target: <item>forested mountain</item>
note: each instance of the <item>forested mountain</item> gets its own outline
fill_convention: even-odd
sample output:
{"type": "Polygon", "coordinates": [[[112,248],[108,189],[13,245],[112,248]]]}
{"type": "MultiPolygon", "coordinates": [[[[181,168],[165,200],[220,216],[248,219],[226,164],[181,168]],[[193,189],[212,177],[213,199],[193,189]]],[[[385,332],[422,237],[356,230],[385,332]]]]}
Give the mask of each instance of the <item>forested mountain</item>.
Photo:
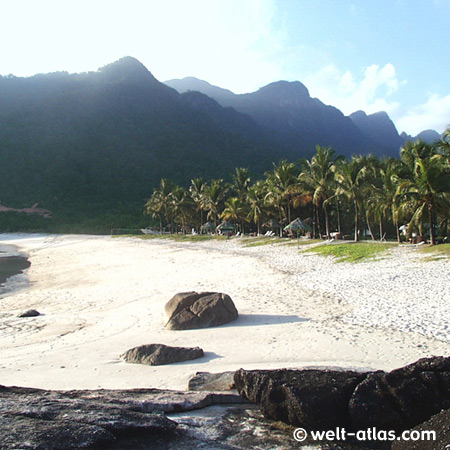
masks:
{"type": "MultiPolygon", "coordinates": [[[[184,187],[195,177],[228,179],[236,167],[248,167],[255,176],[261,175],[283,159],[294,161],[314,154],[316,145],[331,146],[338,153],[345,155],[374,153],[398,156],[398,142],[387,143],[369,129],[377,120],[359,113],[351,118],[345,116],[337,109],[310,97],[307,87],[298,82],[276,82],[249,94],[238,95],[195,79],[188,79],[190,90],[179,87],[187,81],[170,83],[184,94],[160,82],[136,59],[127,56],[94,72],[74,74],[63,72],[42,74],[27,78],[8,76],[0,78],[0,204],[10,208],[25,208],[37,203],[57,216],[60,212],[76,221],[84,217],[94,217],[121,209],[141,213],[144,203],[162,178],[167,177],[184,187]]],[[[381,119],[389,135],[395,137],[396,131],[388,117],[384,115],[381,119]]],[[[8,213],[0,213],[1,219],[8,213]]]]}
{"type": "Polygon", "coordinates": [[[378,156],[390,156],[398,158],[400,147],[408,141],[415,141],[418,137],[428,142],[441,138],[435,130],[428,130],[415,137],[409,136],[404,133],[400,134],[385,111],[369,115],[362,111],[357,111],[347,117],[334,107],[325,105],[318,99],[311,98],[307,89],[302,83],[281,81],[270,84],[253,93],[237,95],[230,91],[210,84],[208,82],[191,77],[169,80],[164,83],[180,92],[199,91],[213,98],[223,106],[230,106],[241,112],[248,114],[258,123],[270,129],[280,142],[284,142],[290,147],[299,149],[303,152],[313,152],[315,145],[331,146],[341,154],[346,155],[371,153],[378,156]]]}
{"type": "Polygon", "coordinates": [[[259,126],[250,118],[229,108],[223,108],[213,100],[201,94],[182,95],[156,80],[146,68],[136,60],[128,56],[95,72],[79,74],[55,73],[26,78],[0,77],[0,203],[8,206],[21,207],[37,203],[51,211],[70,208],[83,212],[99,213],[118,204],[136,203],[141,207],[161,178],[169,176],[181,184],[187,184],[193,176],[226,177],[238,166],[247,165],[256,173],[261,173],[282,157],[294,157],[293,152],[286,148],[283,154],[259,126]]]}

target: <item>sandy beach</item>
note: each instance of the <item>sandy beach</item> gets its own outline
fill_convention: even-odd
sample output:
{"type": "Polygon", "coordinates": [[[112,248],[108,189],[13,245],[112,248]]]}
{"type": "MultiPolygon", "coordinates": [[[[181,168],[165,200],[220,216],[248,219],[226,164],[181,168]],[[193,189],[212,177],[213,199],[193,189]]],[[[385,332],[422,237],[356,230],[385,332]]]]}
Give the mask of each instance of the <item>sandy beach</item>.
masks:
{"type": "Polygon", "coordinates": [[[32,267],[9,281],[0,298],[0,384],[54,389],[117,388],[151,387],[156,388],[186,389],[189,378],[198,371],[221,372],[226,370],[275,368],[338,367],[366,370],[378,369],[389,370],[431,355],[450,356],[450,261],[446,259],[427,261],[415,246],[407,245],[392,249],[381,258],[357,264],[336,263],[331,259],[312,254],[301,254],[295,245],[269,245],[246,248],[238,238],[223,241],[183,242],[102,236],[44,235],[0,235],[0,244],[14,245],[21,254],[28,255],[32,267]],[[170,331],[165,329],[164,305],[174,294],[191,290],[224,292],[231,296],[239,312],[238,321],[215,328],[187,331],[170,331]],[[206,352],[203,359],[164,366],[148,366],[124,363],[119,356],[132,347],[152,343],[160,343],[177,346],[200,346],[206,352]],[[33,318],[17,318],[18,314],[29,309],[36,309],[43,315],[33,318]]]}

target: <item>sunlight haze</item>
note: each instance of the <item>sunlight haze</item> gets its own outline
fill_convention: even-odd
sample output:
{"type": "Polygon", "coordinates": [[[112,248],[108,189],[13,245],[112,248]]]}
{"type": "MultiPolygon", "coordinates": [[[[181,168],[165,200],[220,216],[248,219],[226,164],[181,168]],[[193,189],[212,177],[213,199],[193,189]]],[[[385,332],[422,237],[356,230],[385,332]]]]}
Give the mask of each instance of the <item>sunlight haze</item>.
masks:
{"type": "Polygon", "coordinates": [[[237,93],[252,92],[269,83],[280,80],[299,81],[305,84],[312,96],[338,108],[346,115],[362,109],[368,114],[383,110],[393,119],[399,133],[405,131],[412,135],[429,128],[442,132],[450,123],[450,87],[448,80],[450,62],[447,57],[450,40],[447,21],[450,11],[450,0],[421,1],[417,0],[344,1],[268,0],[167,0],[91,1],[20,0],[10,1],[0,0],[0,9],[3,21],[0,33],[3,42],[0,74],[22,76],[59,71],[76,72],[93,71],[124,56],[131,56],[141,61],[159,81],[192,76],[237,93]]]}

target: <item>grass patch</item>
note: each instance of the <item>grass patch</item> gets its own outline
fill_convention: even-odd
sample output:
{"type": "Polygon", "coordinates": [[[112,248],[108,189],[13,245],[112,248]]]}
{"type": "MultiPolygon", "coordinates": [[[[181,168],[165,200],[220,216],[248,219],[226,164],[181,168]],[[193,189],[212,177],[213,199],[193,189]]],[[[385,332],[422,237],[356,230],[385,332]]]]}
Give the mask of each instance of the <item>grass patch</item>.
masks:
{"type": "Polygon", "coordinates": [[[245,247],[255,247],[267,245],[278,244],[282,242],[282,239],[278,237],[251,237],[253,238],[248,238],[244,244],[245,247]]]}
{"type": "Polygon", "coordinates": [[[158,235],[149,234],[145,235],[115,235],[111,237],[133,237],[138,238],[143,240],[156,239],[160,239],[171,240],[179,242],[196,242],[212,240],[223,240],[228,238],[226,236],[210,235],[198,235],[184,234],[186,235],[180,234],[166,234],[158,235]]]}
{"type": "Polygon", "coordinates": [[[396,245],[394,244],[368,243],[364,242],[357,242],[353,243],[334,244],[326,245],[321,245],[301,251],[301,253],[314,253],[325,256],[332,256],[337,258],[337,262],[360,262],[365,260],[374,258],[380,255],[390,248],[394,247],[396,245]]]}
{"type": "Polygon", "coordinates": [[[432,261],[439,260],[443,258],[447,258],[450,257],[450,243],[444,243],[446,244],[433,245],[435,246],[427,245],[420,248],[420,252],[428,256],[423,260],[428,261],[432,261]]]}
{"type": "Polygon", "coordinates": [[[294,238],[292,239],[288,240],[290,241],[283,243],[287,246],[304,246],[314,244],[321,243],[325,242],[321,239],[300,239],[298,240],[294,238]]]}

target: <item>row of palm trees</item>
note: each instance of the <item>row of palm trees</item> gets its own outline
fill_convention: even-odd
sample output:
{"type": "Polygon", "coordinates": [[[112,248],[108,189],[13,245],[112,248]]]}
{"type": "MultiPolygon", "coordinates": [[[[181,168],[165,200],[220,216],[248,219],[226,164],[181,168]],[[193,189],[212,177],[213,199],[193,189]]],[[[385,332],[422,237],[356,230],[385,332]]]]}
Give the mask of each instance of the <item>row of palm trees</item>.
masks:
{"type": "Polygon", "coordinates": [[[337,155],[332,148],[317,146],[315,155],[309,160],[301,160],[295,163],[284,160],[265,173],[265,178],[253,181],[248,168],[237,168],[228,184],[222,179],[214,179],[207,182],[201,178],[193,178],[188,189],[178,186],[167,179],[162,179],[145,206],[145,213],[158,220],[160,229],[167,227],[171,230],[199,229],[206,220],[216,224],[223,219],[232,222],[243,232],[252,230],[260,235],[262,224],[270,219],[286,225],[295,217],[309,218],[314,236],[330,237],[333,229],[342,235],[351,228],[356,242],[366,230],[373,239],[384,239],[387,233],[396,233],[396,238],[400,241],[400,223],[407,224],[407,233],[416,232],[423,236],[428,230],[432,245],[436,242],[436,233],[447,236],[449,229],[450,197],[450,127],[444,134],[442,139],[434,144],[428,144],[421,141],[406,144],[400,151],[400,159],[390,158],[380,159],[372,155],[354,156],[349,160],[337,155]],[[379,232],[374,231],[376,223],[379,232]]]}

